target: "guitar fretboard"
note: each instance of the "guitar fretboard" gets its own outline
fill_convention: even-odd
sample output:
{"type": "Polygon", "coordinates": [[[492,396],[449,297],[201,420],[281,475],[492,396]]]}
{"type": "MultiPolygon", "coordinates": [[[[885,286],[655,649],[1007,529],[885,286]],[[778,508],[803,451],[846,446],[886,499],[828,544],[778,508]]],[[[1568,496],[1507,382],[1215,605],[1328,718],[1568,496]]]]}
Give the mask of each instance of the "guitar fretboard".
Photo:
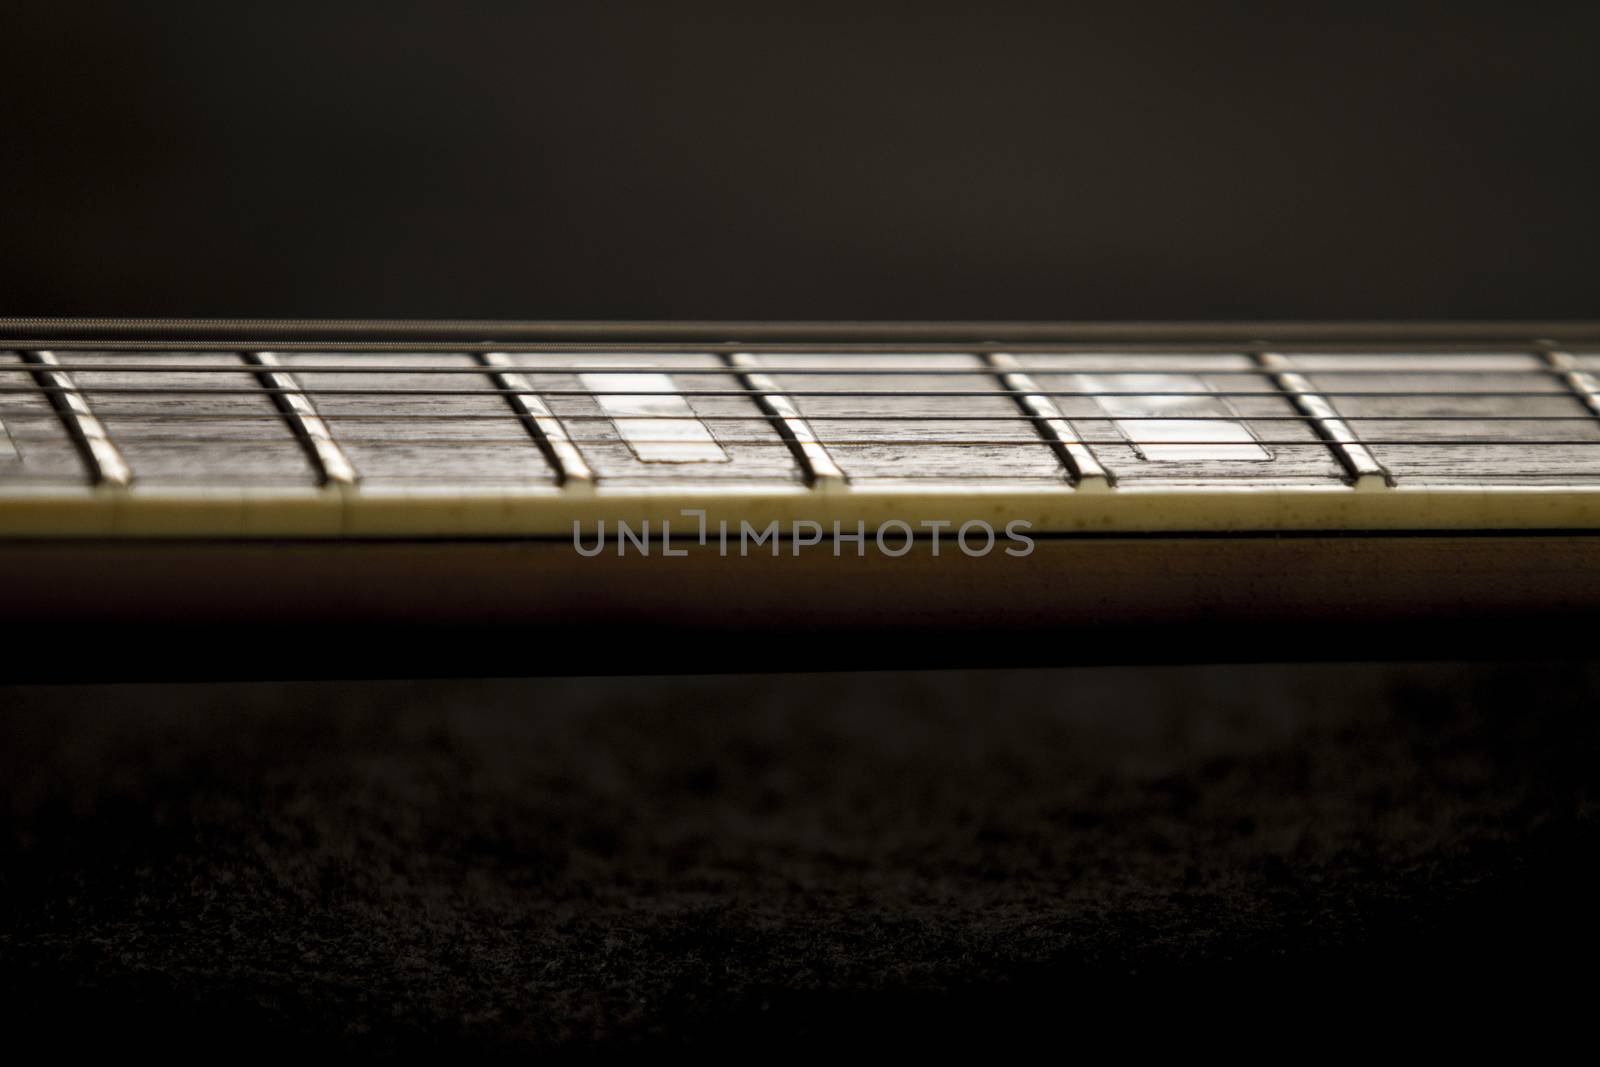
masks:
{"type": "Polygon", "coordinates": [[[766,513],[872,516],[938,499],[969,510],[1008,503],[1060,529],[1187,528],[1157,514],[1162,500],[1203,529],[1195,501],[1236,501],[1223,527],[1289,521],[1296,508],[1314,525],[1463,525],[1476,497],[1487,525],[1587,526],[1600,485],[1600,346],[1579,338],[1408,338],[1401,341],[1095,340],[958,341],[930,330],[928,341],[711,342],[406,341],[260,343],[84,339],[0,349],[0,529],[9,533],[97,532],[324,533],[399,528],[441,533],[558,533],[574,515],[669,513],[698,504],[766,513]]]}

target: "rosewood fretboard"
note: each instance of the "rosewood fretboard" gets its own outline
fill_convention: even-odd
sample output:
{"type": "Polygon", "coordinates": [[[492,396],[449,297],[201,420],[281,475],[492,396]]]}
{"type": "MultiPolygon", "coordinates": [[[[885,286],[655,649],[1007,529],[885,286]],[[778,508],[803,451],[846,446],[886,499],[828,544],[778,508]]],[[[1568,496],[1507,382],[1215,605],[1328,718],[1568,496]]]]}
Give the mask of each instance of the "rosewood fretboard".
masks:
{"type": "Polygon", "coordinates": [[[102,324],[7,323],[0,362],[0,533],[559,533],[575,515],[661,514],[695,503],[782,516],[804,508],[866,520],[936,500],[968,510],[1003,497],[1045,529],[1415,526],[1589,526],[1600,485],[1600,333],[1583,327],[1265,328],[877,327],[697,329],[616,329],[462,325],[102,324]]]}

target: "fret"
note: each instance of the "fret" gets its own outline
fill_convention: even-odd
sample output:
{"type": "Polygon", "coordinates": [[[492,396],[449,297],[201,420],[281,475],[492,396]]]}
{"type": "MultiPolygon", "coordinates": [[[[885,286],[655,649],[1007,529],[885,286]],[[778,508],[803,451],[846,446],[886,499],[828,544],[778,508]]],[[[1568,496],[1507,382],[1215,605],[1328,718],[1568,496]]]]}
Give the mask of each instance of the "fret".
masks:
{"type": "Polygon", "coordinates": [[[1363,490],[1389,487],[1393,482],[1392,478],[1327,399],[1316,392],[1304,376],[1295,372],[1291,361],[1278,353],[1262,352],[1255,355],[1257,363],[1270,372],[1272,380],[1292,398],[1296,408],[1314,420],[1313,424],[1329,445],[1348,474],[1354,489],[1363,490]]]}
{"type": "MultiPolygon", "coordinates": [[[[4,421],[10,458],[0,463],[0,482],[9,485],[32,482],[50,483],[55,482],[79,483],[88,481],[90,477],[85,454],[65,423],[51,395],[36,388],[28,393],[16,394],[6,398],[4,421]]],[[[0,380],[39,384],[34,365],[27,362],[16,352],[0,351],[0,380]]]]}
{"type": "Polygon", "coordinates": [[[506,353],[506,360],[564,425],[601,486],[654,486],[677,482],[718,484],[789,485],[805,482],[807,476],[782,433],[735,372],[720,356],[702,352],[506,353]],[[674,395],[662,396],[663,378],[670,384],[674,395]]]}
{"type": "Polygon", "coordinates": [[[760,360],[750,353],[726,353],[725,358],[729,365],[739,370],[739,380],[755,394],[757,403],[763,411],[777,420],[777,426],[791,446],[809,484],[820,490],[827,491],[841,487],[846,483],[845,476],[792,399],[781,392],[773,378],[760,371],[760,360]]]}
{"type": "Polygon", "coordinates": [[[1071,478],[1080,489],[1104,488],[1112,484],[1112,479],[1091,448],[1064,417],[1054,399],[1042,393],[1033,378],[1022,370],[1022,365],[1015,355],[1007,353],[987,353],[984,357],[988,365],[997,372],[1003,385],[1015,394],[1018,407],[1037,420],[1039,431],[1056,451],[1071,478]]]}
{"type": "Polygon", "coordinates": [[[1580,362],[1567,352],[1547,348],[1542,350],[1542,355],[1546,362],[1581,400],[1590,411],[1600,416],[1600,378],[1586,369],[1580,362]]]}
{"type": "Polygon", "coordinates": [[[1341,482],[1344,473],[1313,426],[1253,360],[1240,353],[1130,353],[1094,352],[1020,353],[1016,358],[1036,385],[1047,392],[1114,478],[1125,484],[1177,485],[1224,481],[1229,483],[1312,484],[1341,482]]]}
{"type": "Polygon", "coordinates": [[[594,473],[573,441],[561,421],[537,393],[525,375],[510,369],[514,364],[504,353],[483,353],[479,358],[481,363],[495,369],[490,377],[497,387],[511,391],[507,398],[555,468],[558,480],[562,485],[579,489],[593,486],[594,473]]]}
{"type": "Polygon", "coordinates": [[[4,413],[0,413],[0,471],[4,471],[8,465],[20,463],[21,459],[21,454],[18,450],[10,427],[7,423],[4,413]]]}
{"type": "Polygon", "coordinates": [[[347,352],[277,352],[278,363],[292,372],[304,394],[315,402],[317,412],[361,482],[389,486],[409,484],[556,484],[559,474],[545,452],[529,441],[527,425],[507,398],[516,394],[501,391],[474,356],[466,354],[384,353],[384,362],[411,369],[376,378],[328,369],[351,361],[347,352]],[[376,382],[396,393],[340,392],[376,382]],[[477,374],[442,374],[439,367],[471,367],[477,374]],[[429,417],[442,414],[474,417],[454,420],[429,417]],[[506,438],[523,442],[522,447],[504,445],[506,438]]]}
{"type": "Polygon", "coordinates": [[[1592,414],[1564,380],[1553,374],[1547,360],[1531,351],[1434,354],[1398,352],[1288,352],[1282,354],[1317,394],[1329,399],[1347,425],[1366,428],[1363,418],[1382,418],[1381,428],[1363,432],[1365,447],[1398,484],[1418,485],[1511,482],[1549,484],[1592,479],[1600,463],[1600,422],[1572,417],[1592,414]],[[1359,380],[1363,395],[1352,395],[1351,381],[1359,380]]]}
{"type": "MultiPolygon", "coordinates": [[[[901,367],[863,367],[850,365],[856,356],[871,353],[846,350],[839,352],[840,360],[824,369],[790,368],[785,375],[792,378],[867,376],[885,378],[898,376],[979,378],[990,375],[988,371],[965,367],[936,368],[912,365],[901,367]]],[[[112,354],[113,362],[106,362],[90,352],[69,353],[72,363],[58,363],[58,370],[72,374],[90,371],[136,371],[149,374],[158,382],[162,374],[217,371],[216,365],[178,360],[175,352],[171,361],[151,363],[130,352],[112,354]]],[[[321,367],[321,372],[374,376],[414,373],[416,367],[384,362],[385,351],[345,353],[347,361],[321,367]]],[[[1446,370],[1420,363],[1407,371],[1409,376],[1463,378],[1501,372],[1467,367],[1446,370]]],[[[1129,370],[1130,353],[1119,352],[1093,365],[1079,367],[1078,374],[1119,374],[1129,370]]],[[[575,355],[565,364],[540,365],[543,373],[575,375],[596,371],[595,365],[581,363],[583,356],[575,355]]],[[[428,366],[427,373],[442,376],[484,374],[479,366],[435,363],[428,366]]],[[[1229,369],[1211,365],[1204,369],[1208,378],[1253,378],[1261,376],[1259,368],[1229,369]]],[[[1148,374],[1187,375],[1194,366],[1146,365],[1141,352],[1139,372],[1148,374]]],[[[1391,372],[1377,367],[1342,371],[1342,376],[1356,380],[1366,376],[1382,376],[1391,372]]],[[[645,349],[633,354],[642,367],[669,353],[645,349]]],[[[1217,353],[1167,352],[1172,362],[1217,353]]],[[[975,345],[971,352],[982,356],[1017,354],[1003,351],[982,351],[975,345]]],[[[757,357],[754,352],[723,352],[723,356],[757,357]]],[[[507,356],[509,352],[474,354],[507,356]]],[[[762,350],[771,355],[781,354],[776,350],[762,350]]],[[[617,357],[625,353],[607,353],[617,357]]]]}
{"type": "Polygon", "coordinates": [[[50,369],[60,364],[52,351],[37,350],[23,353],[23,359],[37,368],[35,375],[40,385],[52,388],[50,398],[72,438],[77,441],[87,462],[92,480],[103,485],[125,488],[132,480],[132,472],[118,447],[111,439],[102,421],[95,413],[74,378],[66,372],[50,369]]]}
{"type": "Polygon", "coordinates": [[[294,375],[278,368],[283,366],[273,352],[250,352],[241,356],[247,364],[263,368],[259,378],[266,387],[280,391],[273,393],[273,398],[318,469],[320,479],[324,484],[353,485],[357,479],[354,469],[310,399],[305,396],[294,375]]]}

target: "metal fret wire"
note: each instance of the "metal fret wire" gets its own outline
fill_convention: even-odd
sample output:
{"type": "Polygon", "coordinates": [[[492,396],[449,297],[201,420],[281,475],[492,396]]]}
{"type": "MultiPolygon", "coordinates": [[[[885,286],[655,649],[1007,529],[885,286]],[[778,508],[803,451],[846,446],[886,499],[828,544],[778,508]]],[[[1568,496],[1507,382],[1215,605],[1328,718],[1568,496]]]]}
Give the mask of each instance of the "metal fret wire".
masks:
{"type": "Polygon", "coordinates": [[[775,380],[763,372],[756,357],[747,353],[727,353],[722,358],[737,372],[740,383],[752,392],[755,403],[763,413],[775,419],[769,425],[785,442],[810,485],[822,491],[832,491],[847,483],[847,477],[837,465],[823,442],[791,398],[777,389],[775,380]]]}
{"type": "Polygon", "coordinates": [[[78,447],[92,480],[104,485],[127,486],[133,477],[131,471],[116,445],[68,373],[59,370],[56,358],[49,351],[35,351],[19,358],[32,368],[40,391],[50,393],[50,401],[65,431],[78,447]],[[54,383],[46,389],[44,382],[54,383]]]}
{"type": "Polygon", "coordinates": [[[258,369],[258,380],[265,386],[281,387],[282,391],[274,393],[273,400],[295,436],[301,443],[324,484],[351,485],[357,480],[356,472],[326,423],[306,397],[294,375],[270,351],[242,355],[245,365],[258,369]]]}

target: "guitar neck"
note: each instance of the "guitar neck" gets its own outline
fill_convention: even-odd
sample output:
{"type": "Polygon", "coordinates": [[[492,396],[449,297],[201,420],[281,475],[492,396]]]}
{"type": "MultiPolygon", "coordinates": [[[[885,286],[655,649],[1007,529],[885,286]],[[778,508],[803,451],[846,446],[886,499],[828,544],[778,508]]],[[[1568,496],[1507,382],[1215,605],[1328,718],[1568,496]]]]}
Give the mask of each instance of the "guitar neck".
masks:
{"type": "Polygon", "coordinates": [[[1600,331],[1587,326],[1178,328],[964,327],[544,327],[473,324],[74,323],[0,322],[0,499],[0,537],[563,537],[580,527],[702,524],[834,530],[902,523],[919,532],[1004,514],[1037,533],[1585,529],[1600,523],[1600,331]]]}
{"type": "Polygon", "coordinates": [[[1583,643],[1600,606],[1600,326],[1386,327],[704,326],[0,322],[0,587],[15,648],[9,670],[43,676],[144,675],[181,662],[180,674],[498,672],[918,665],[1144,659],[1300,658],[1558,651],[1549,633],[1583,643]],[[186,651],[179,661],[128,652],[132,628],[186,651]],[[73,642],[36,640],[50,623],[70,625],[73,642]],[[362,654],[350,627],[382,630],[362,654]]]}

